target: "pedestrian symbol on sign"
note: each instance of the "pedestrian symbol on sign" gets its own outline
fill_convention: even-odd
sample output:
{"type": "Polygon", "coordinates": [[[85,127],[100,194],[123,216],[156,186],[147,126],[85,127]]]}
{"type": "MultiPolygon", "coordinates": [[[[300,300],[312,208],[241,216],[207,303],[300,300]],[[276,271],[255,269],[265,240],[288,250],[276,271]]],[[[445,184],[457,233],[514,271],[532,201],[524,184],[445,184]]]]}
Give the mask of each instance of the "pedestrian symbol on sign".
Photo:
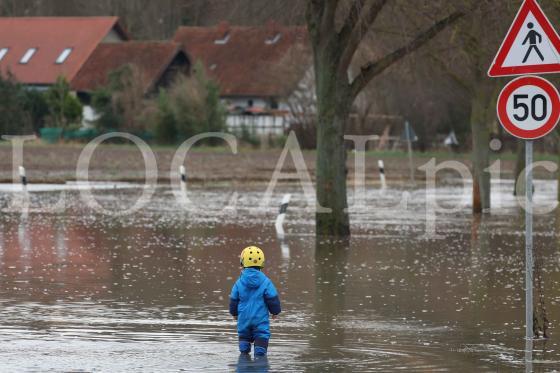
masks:
{"type": "Polygon", "coordinates": [[[489,77],[494,77],[518,75],[533,74],[556,73],[560,72],[560,37],[536,0],[524,0],[522,5],[496,56],[488,73],[489,77]]]}
{"type": "Polygon", "coordinates": [[[522,63],[526,63],[530,55],[533,48],[543,62],[544,61],[544,57],[539,49],[537,45],[542,43],[542,35],[534,30],[533,31],[534,25],[531,21],[527,26],[530,30],[527,35],[524,41],[523,40],[523,45],[526,45],[529,41],[530,46],[526,54],[522,63]],[[538,43],[537,41],[538,38],[538,43]]]}

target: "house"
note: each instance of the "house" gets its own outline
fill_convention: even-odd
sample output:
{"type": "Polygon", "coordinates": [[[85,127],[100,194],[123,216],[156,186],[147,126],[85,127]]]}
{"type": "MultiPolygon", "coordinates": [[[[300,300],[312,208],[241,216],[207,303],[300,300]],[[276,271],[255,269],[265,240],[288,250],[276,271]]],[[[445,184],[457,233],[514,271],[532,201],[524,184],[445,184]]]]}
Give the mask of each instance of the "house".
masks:
{"type": "Polygon", "coordinates": [[[190,59],[178,43],[166,41],[130,41],[125,43],[116,44],[104,43],[98,45],[89,58],[71,82],[71,88],[76,91],[83,101],[87,101],[90,92],[100,87],[107,85],[109,73],[127,65],[132,65],[137,68],[141,78],[141,87],[145,95],[157,92],[160,87],[167,87],[178,74],[189,75],[191,66],[190,59]]]}
{"type": "Polygon", "coordinates": [[[98,45],[75,77],[71,80],[70,85],[84,104],[83,120],[85,125],[97,120],[97,115],[91,106],[91,92],[98,88],[107,85],[109,73],[125,66],[133,66],[137,69],[143,94],[147,96],[158,92],[160,87],[167,87],[179,73],[189,75],[191,66],[190,59],[178,43],[165,41],[129,41],[125,43],[102,43],[98,45]]]}
{"type": "Polygon", "coordinates": [[[72,81],[97,47],[102,43],[119,43],[129,40],[129,36],[119,22],[117,17],[2,17],[0,21],[0,72],[5,75],[9,72],[20,82],[28,86],[43,89],[55,83],[59,76],[64,76],[68,81],[72,81]]]}
{"type": "Polygon", "coordinates": [[[130,37],[119,22],[118,17],[17,17],[13,18],[0,18],[0,72],[13,75],[16,80],[33,89],[45,89],[56,82],[58,77],[63,76],[69,83],[72,90],[84,104],[83,118],[85,124],[95,119],[96,115],[89,105],[91,92],[107,83],[107,79],[110,72],[126,65],[134,65],[140,73],[143,92],[148,95],[169,84],[177,74],[189,74],[191,65],[190,59],[179,44],[168,41],[130,41],[130,37]]]}
{"type": "Polygon", "coordinates": [[[207,74],[219,83],[223,102],[229,107],[228,125],[232,128],[249,122],[261,132],[274,132],[281,133],[287,126],[287,120],[293,108],[293,102],[299,89],[308,88],[303,82],[312,74],[312,55],[306,28],[301,26],[283,26],[271,21],[264,26],[253,27],[239,26],[231,26],[225,21],[213,27],[180,27],[176,32],[173,39],[181,44],[191,57],[194,63],[200,61],[205,68],[207,74]]]}

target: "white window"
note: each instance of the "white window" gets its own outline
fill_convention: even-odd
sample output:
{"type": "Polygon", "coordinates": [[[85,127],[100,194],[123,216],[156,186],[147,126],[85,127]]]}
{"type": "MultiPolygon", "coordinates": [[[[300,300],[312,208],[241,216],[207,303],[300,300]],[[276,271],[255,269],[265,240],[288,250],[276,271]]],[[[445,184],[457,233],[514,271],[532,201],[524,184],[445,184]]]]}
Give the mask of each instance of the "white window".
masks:
{"type": "Polygon", "coordinates": [[[2,61],[4,57],[5,57],[9,50],[9,48],[1,48],[0,51],[0,61],[2,61]]]}
{"type": "Polygon", "coordinates": [[[20,61],[21,64],[27,64],[35,53],[36,53],[37,49],[38,48],[29,48],[23,56],[20,61]]]}
{"type": "Polygon", "coordinates": [[[60,64],[64,63],[71,53],[73,49],[74,48],[67,48],[62,51],[62,52],[58,57],[56,60],[56,64],[60,64]]]}

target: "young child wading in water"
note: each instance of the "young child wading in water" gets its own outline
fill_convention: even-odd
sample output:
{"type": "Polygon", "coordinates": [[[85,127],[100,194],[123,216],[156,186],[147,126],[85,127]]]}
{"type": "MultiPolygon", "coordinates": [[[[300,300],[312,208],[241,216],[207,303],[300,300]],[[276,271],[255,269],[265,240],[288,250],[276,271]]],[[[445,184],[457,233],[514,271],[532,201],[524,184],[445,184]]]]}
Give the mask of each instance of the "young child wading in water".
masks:
{"type": "Polygon", "coordinates": [[[251,246],[244,249],[240,256],[240,264],[243,269],[239,278],[234,285],[231,292],[229,309],[230,313],[237,321],[237,327],[239,339],[239,349],[241,353],[250,354],[252,342],[255,346],[254,350],[255,356],[266,356],[270,335],[269,314],[273,315],[273,320],[282,311],[277,291],[271,280],[261,271],[264,266],[265,257],[263,251],[259,247],[251,246]]]}

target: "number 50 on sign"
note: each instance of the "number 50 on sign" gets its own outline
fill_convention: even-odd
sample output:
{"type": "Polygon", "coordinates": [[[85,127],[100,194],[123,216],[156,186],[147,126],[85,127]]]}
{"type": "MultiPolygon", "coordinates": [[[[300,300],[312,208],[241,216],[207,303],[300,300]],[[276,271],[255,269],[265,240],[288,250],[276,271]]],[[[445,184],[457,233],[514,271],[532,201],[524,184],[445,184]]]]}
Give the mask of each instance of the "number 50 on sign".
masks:
{"type": "Polygon", "coordinates": [[[512,135],[525,140],[532,140],[540,138],[551,132],[556,126],[560,118],[560,95],[557,89],[549,82],[539,77],[533,76],[525,76],[516,79],[509,83],[502,91],[499,97],[497,107],[498,117],[504,128],[512,135]]]}

